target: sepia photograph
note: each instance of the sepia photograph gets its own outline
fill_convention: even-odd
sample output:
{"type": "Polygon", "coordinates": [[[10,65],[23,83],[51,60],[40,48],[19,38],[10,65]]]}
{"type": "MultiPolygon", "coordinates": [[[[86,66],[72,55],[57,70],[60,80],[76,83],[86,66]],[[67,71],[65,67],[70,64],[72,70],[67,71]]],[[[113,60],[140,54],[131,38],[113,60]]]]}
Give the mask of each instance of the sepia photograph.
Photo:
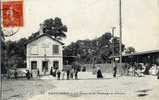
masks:
{"type": "Polygon", "coordinates": [[[159,0],[0,0],[0,100],[159,100],[159,0]]]}

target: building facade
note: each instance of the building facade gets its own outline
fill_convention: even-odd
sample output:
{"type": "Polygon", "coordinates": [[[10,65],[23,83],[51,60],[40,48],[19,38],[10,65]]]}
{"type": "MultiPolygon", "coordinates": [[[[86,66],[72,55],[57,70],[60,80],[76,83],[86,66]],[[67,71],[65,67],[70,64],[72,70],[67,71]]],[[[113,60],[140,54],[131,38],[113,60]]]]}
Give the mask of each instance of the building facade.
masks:
{"type": "Polygon", "coordinates": [[[63,43],[58,40],[54,38],[50,35],[46,34],[43,34],[31,40],[27,43],[27,54],[26,58],[27,64],[27,69],[33,72],[34,71],[36,72],[38,69],[40,73],[40,75],[46,75],[50,73],[50,70],[52,66],[53,68],[62,70],[63,68],[63,43]]]}
{"type": "Polygon", "coordinates": [[[152,50],[150,51],[138,52],[130,54],[127,54],[123,55],[122,61],[126,63],[134,63],[134,62],[138,63],[142,63],[147,64],[145,63],[150,64],[154,64],[159,65],[159,50],[152,50]]]}

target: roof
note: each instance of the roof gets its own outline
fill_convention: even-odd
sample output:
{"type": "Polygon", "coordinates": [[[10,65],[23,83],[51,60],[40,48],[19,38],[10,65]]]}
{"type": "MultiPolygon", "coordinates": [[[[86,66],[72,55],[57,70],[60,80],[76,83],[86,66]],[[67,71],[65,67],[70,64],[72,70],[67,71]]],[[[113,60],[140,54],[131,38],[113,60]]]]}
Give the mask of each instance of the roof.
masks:
{"type": "Polygon", "coordinates": [[[155,53],[159,53],[159,50],[153,50],[149,51],[137,52],[130,54],[124,54],[123,56],[138,55],[149,54],[155,53]]]}
{"type": "Polygon", "coordinates": [[[28,41],[26,44],[28,44],[44,36],[46,36],[59,43],[62,45],[64,45],[64,43],[56,39],[50,35],[48,34],[44,34],[40,35],[28,41]]]}
{"type": "MultiPolygon", "coordinates": [[[[127,56],[131,56],[142,55],[146,54],[159,53],[159,50],[153,50],[149,51],[137,52],[129,54],[122,54],[122,56],[126,57],[127,56]]],[[[116,58],[120,56],[118,55],[114,55],[116,56],[112,56],[109,58],[114,58],[115,57],[116,58]]]]}

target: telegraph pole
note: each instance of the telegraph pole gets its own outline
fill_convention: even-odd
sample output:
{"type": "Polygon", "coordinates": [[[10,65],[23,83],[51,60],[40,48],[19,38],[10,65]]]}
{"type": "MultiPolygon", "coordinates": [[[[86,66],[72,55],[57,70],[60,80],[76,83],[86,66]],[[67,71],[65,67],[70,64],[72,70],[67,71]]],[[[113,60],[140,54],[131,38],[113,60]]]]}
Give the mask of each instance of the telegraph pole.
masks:
{"type": "Polygon", "coordinates": [[[112,27],[112,35],[113,39],[112,40],[113,46],[112,50],[113,58],[113,68],[114,66],[114,61],[115,57],[113,56],[115,56],[114,47],[115,47],[114,42],[114,31],[116,28],[117,27],[112,27]]]}
{"type": "Polygon", "coordinates": [[[119,22],[120,36],[120,52],[119,50],[120,60],[119,58],[120,62],[120,67],[122,67],[122,0],[119,0],[119,22]]]}

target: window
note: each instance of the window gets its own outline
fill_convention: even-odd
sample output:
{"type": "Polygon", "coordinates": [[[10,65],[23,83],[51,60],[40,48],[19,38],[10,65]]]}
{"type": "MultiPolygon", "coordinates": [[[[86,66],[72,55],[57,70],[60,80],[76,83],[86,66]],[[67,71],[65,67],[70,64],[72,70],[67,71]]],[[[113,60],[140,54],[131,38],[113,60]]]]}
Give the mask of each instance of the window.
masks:
{"type": "Polygon", "coordinates": [[[59,54],[59,45],[53,45],[53,54],[59,54]]]}
{"type": "Polygon", "coordinates": [[[59,61],[53,61],[53,67],[54,69],[58,69],[59,67],[59,61]]]}
{"type": "Polygon", "coordinates": [[[32,70],[37,69],[37,61],[31,61],[31,68],[32,70]]]}

